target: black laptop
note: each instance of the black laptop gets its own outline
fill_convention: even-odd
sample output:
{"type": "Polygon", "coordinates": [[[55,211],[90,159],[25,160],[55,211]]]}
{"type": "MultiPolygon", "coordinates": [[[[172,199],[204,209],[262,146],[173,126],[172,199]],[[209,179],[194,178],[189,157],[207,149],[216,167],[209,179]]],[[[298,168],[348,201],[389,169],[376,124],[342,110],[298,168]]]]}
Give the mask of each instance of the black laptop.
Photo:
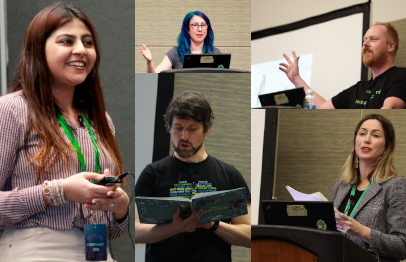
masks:
{"type": "Polygon", "coordinates": [[[184,55],[184,59],[183,68],[215,68],[226,69],[230,68],[231,54],[209,54],[205,53],[207,54],[186,54],[184,55]]]}
{"type": "Polygon", "coordinates": [[[333,231],[337,231],[334,211],[333,202],[323,201],[287,201],[263,200],[262,203],[265,224],[270,225],[296,226],[301,227],[306,227],[316,229],[333,231]]]}
{"type": "Polygon", "coordinates": [[[295,89],[290,89],[288,90],[271,93],[266,94],[262,94],[258,96],[262,107],[267,106],[292,106],[296,107],[296,105],[301,105],[299,106],[303,107],[304,97],[305,97],[305,93],[303,88],[293,88],[295,89]]]}

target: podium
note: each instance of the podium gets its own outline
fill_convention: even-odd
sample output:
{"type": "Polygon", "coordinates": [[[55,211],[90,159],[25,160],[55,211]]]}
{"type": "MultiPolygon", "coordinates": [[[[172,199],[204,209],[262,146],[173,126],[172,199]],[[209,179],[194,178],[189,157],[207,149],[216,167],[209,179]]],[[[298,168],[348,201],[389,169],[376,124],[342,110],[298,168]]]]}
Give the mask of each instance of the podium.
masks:
{"type": "Polygon", "coordinates": [[[250,71],[239,70],[233,69],[227,69],[209,68],[186,68],[182,69],[175,69],[162,71],[159,73],[250,73],[250,71]]]}
{"type": "Polygon", "coordinates": [[[251,262],[258,262],[266,261],[279,262],[291,262],[289,261],[301,262],[377,262],[378,260],[366,250],[361,247],[340,233],[300,227],[268,225],[262,225],[254,226],[251,227],[251,262]]]}

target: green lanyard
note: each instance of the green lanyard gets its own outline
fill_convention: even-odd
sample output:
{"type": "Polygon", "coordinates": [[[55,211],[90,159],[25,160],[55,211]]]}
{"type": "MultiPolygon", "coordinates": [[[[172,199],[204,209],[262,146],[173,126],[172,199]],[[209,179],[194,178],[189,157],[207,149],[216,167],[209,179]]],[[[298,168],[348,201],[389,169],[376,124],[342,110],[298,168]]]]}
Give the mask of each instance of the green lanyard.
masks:
{"type": "MultiPolygon", "coordinates": [[[[83,172],[87,171],[86,170],[86,166],[82,152],[79,144],[73,135],[73,134],[65,120],[61,114],[57,110],[57,118],[64,130],[69,139],[76,150],[77,155],[81,165],[82,171],[83,172]]],[[[100,155],[98,150],[96,141],[94,136],[90,125],[88,121],[83,113],[81,113],[82,116],[85,121],[89,131],[93,144],[95,152],[95,172],[99,174],[99,163],[100,155]]]]}
{"type": "MultiPolygon", "coordinates": [[[[349,208],[350,210],[351,200],[351,196],[353,196],[355,195],[356,187],[358,186],[354,185],[353,184],[352,189],[350,194],[350,198],[349,198],[346,206],[345,209],[344,213],[348,216],[348,214],[349,208]]],[[[363,198],[365,194],[370,186],[370,182],[363,192],[353,209],[350,215],[349,216],[350,217],[352,218],[354,215],[355,211],[363,198]]],[[[345,235],[347,233],[341,232],[345,235]]]]}

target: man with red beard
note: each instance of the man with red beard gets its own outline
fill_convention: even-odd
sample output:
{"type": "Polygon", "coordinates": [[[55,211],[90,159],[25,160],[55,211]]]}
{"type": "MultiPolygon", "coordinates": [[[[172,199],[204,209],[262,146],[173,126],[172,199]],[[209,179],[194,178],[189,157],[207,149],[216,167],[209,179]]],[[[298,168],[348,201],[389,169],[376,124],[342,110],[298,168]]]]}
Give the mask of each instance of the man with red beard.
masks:
{"type": "MultiPolygon", "coordinates": [[[[389,23],[375,23],[366,33],[363,39],[362,54],[364,64],[372,70],[373,77],[368,81],[360,81],[353,86],[341,92],[331,99],[326,100],[315,92],[313,92],[317,102],[316,108],[325,109],[361,109],[365,108],[372,109],[403,109],[406,105],[406,68],[399,68],[395,66],[394,61],[398,48],[399,40],[397,30],[389,23]]],[[[289,64],[281,63],[279,69],[284,72],[292,83],[297,87],[304,87],[305,91],[310,88],[299,75],[298,61],[299,57],[293,52],[294,61],[292,62],[286,54],[283,54],[289,64]]]]}
{"type": "Polygon", "coordinates": [[[248,201],[248,214],[232,218],[228,221],[213,222],[196,226],[203,213],[203,208],[198,211],[194,210],[190,217],[183,219],[180,213],[180,208],[174,213],[172,223],[156,225],[140,223],[137,208],[135,214],[135,238],[137,243],[147,243],[146,252],[146,262],[157,261],[196,261],[209,262],[217,261],[222,262],[231,260],[231,245],[237,245],[251,247],[251,225],[250,192],[246,183],[240,172],[233,166],[225,163],[207,154],[204,145],[205,136],[209,134],[214,118],[210,105],[203,95],[199,93],[186,91],[174,97],[168,107],[164,116],[166,128],[170,135],[175,150],[174,154],[148,165],[142,172],[136,183],[135,196],[162,197],[184,197],[189,198],[198,193],[231,189],[245,187],[248,201]]]}

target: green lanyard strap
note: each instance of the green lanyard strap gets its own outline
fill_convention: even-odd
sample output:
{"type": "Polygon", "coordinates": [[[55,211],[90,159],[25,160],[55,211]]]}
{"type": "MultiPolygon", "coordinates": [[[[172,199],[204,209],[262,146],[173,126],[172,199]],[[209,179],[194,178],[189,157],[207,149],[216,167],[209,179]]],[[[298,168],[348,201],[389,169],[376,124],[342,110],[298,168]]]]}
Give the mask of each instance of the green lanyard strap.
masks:
{"type": "MultiPolygon", "coordinates": [[[[75,138],[66,121],[57,109],[57,118],[69,139],[76,150],[77,155],[80,163],[81,164],[82,172],[86,172],[86,166],[82,152],[79,144],[75,138]]],[[[100,155],[98,150],[96,141],[90,125],[88,121],[83,113],[81,113],[82,116],[85,121],[89,131],[93,144],[95,152],[95,172],[99,174],[99,168],[100,170],[99,163],[100,155]]]]}
{"type": "MultiPolygon", "coordinates": [[[[350,197],[348,200],[347,205],[346,205],[344,213],[348,216],[349,209],[350,209],[351,203],[351,196],[354,196],[355,194],[356,189],[357,185],[353,185],[351,190],[350,197]]],[[[350,217],[352,218],[354,215],[355,211],[363,198],[365,194],[370,186],[371,183],[369,183],[365,190],[363,192],[356,204],[352,210],[351,214],[349,216],[350,217]]],[[[345,235],[347,233],[341,232],[345,235]]]]}

